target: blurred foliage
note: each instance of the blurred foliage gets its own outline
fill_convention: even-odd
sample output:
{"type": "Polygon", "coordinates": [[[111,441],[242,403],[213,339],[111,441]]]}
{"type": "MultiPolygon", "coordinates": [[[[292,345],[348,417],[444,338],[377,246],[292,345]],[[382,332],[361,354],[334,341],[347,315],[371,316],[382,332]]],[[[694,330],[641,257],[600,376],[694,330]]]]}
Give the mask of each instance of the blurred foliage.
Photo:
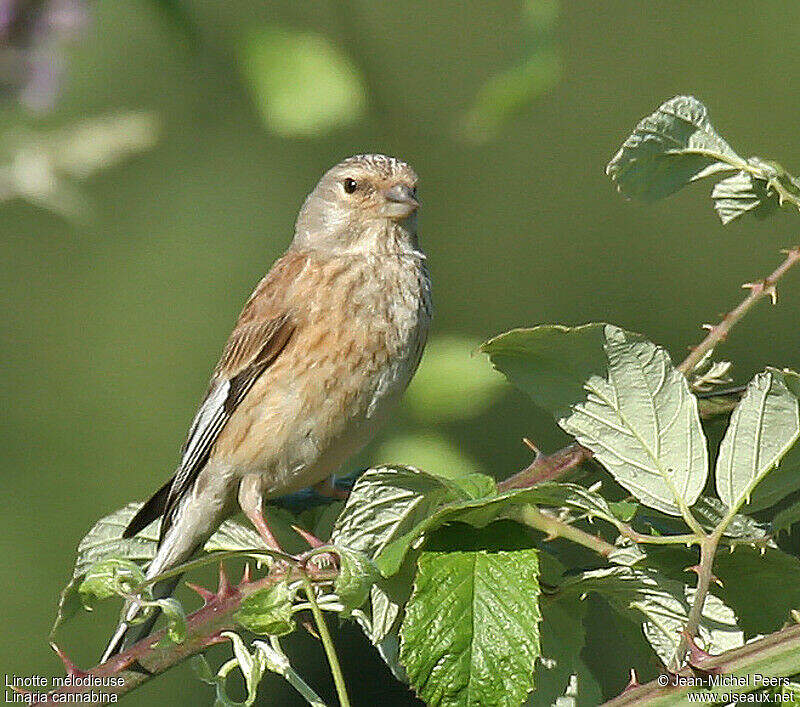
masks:
{"type": "Polygon", "coordinates": [[[354,124],[364,117],[366,107],[366,88],[357,68],[349,58],[324,36],[277,27],[266,27],[249,34],[243,43],[240,53],[240,63],[244,76],[267,128],[285,137],[312,136],[326,130],[354,124]]]}
{"type": "Polygon", "coordinates": [[[67,218],[87,217],[91,207],[88,199],[75,182],[122,161],[133,154],[152,148],[157,139],[158,123],[154,115],[143,112],[131,112],[84,120],[64,128],[43,131],[26,129],[8,132],[0,138],[0,203],[18,198],[67,218]]]}
{"type": "Polygon", "coordinates": [[[476,354],[480,341],[454,337],[433,336],[428,343],[420,366],[405,395],[405,406],[419,422],[428,424],[445,423],[479,416],[487,411],[492,403],[496,401],[505,388],[503,377],[493,370],[486,357],[476,354]]]}
{"type": "Polygon", "coordinates": [[[517,64],[491,77],[479,88],[472,104],[463,114],[457,132],[463,138],[477,142],[484,142],[497,136],[507,122],[530,105],[531,101],[542,93],[554,87],[561,78],[563,70],[561,52],[554,35],[559,12],[559,0],[527,0],[523,7],[521,23],[526,32],[526,56],[517,64]]]}

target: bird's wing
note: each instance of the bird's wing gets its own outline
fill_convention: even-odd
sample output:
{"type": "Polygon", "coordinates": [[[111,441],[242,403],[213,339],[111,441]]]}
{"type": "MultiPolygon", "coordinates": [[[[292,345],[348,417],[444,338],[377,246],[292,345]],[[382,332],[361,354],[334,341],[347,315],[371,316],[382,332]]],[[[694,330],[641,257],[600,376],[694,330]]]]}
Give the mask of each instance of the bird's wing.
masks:
{"type": "Polygon", "coordinates": [[[247,307],[226,345],[211,382],[208,393],[199,408],[191,425],[183,450],[180,464],[171,484],[164,506],[164,518],[161,528],[162,540],[173,521],[180,500],[190,489],[206,462],[219,434],[261,374],[277,359],[294,332],[294,325],[290,313],[285,313],[266,319],[257,318],[253,321],[243,321],[247,307]]]}

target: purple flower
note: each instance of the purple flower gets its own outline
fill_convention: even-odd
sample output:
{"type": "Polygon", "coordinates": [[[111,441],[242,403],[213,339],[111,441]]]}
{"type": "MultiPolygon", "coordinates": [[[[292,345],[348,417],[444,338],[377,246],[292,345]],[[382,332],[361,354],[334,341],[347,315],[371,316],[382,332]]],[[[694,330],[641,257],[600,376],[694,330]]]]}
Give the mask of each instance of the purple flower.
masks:
{"type": "Polygon", "coordinates": [[[49,110],[55,102],[64,68],[64,61],[62,51],[64,44],[78,37],[88,23],[88,11],[83,0],[0,0],[0,95],[7,98],[16,98],[32,111],[41,112],[49,110]]]}

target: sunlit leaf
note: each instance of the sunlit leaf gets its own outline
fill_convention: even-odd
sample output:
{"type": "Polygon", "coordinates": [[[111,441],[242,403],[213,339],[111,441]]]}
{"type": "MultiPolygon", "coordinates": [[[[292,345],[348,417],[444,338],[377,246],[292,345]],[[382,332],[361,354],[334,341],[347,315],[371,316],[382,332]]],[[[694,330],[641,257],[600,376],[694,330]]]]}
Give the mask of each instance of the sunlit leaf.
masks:
{"type": "Polygon", "coordinates": [[[750,172],[740,171],[735,174],[722,180],[715,184],[711,196],[714,201],[714,206],[723,224],[727,224],[739,217],[750,212],[759,217],[764,217],[776,209],[778,205],[777,193],[767,191],[767,181],[755,178],[750,172]]]}
{"type": "Polygon", "coordinates": [[[240,50],[240,65],[257,107],[267,127],[277,134],[291,137],[317,135],[335,128],[353,124],[362,118],[366,110],[366,88],[359,70],[350,58],[327,38],[318,34],[297,31],[283,27],[269,26],[253,32],[245,39],[240,50]]]}
{"type": "MultiPolygon", "coordinates": [[[[744,512],[751,513],[772,506],[783,498],[800,489],[800,441],[796,441],[788,450],[777,467],[768,472],[755,487],[751,495],[749,502],[744,508],[744,512]]],[[[779,376],[786,387],[796,399],[800,400],[800,375],[794,371],[769,369],[774,375],[779,376]]]]}
{"type": "Polygon", "coordinates": [[[605,327],[604,349],[608,360],[608,377],[593,376],[586,382],[587,398],[573,407],[571,415],[558,423],[582,444],[593,451],[596,459],[625,487],[644,504],[668,514],[680,515],[679,501],[692,506],[704,487],[708,471],[706,441],[701,427],[695,398],[690,392],[685,377],[673,367],[667,352],[642,338],[609,325],[605,327]]]}
{"type": "MultiPolygon", "coordinates": [[[[768,544],[772,529],[771,524],[761,523],[744,514],[736,513],[725,529],[723,535],[728,538],[735,539],[741,542],[756,542],[762,544],[768,544]]],[[[728,508],[719,498],[708,496],[701,496],[692,507],[692,513],[707,531],[713,531],[727,515],[728,508]]]]}
{"type": "Polygon", "coordinates": [[[492,338],[481,346],[481,351],[489,355],[492,364],[516,386],[557,419],[569,414],[571,406],[585,398],[584,382],[593,376],[605,375],[608,361],[604,352],[605,331],[606,323],[592,323],[576,327],[569,327],[558,325],[544,325],[523,329],[515,329],[492,338]]]}
{"type": "Polygon", "coordinates": [[[376,563],[382,574],[388,577],[397,571],[405,558],[406,554],[419,538],[448,523],[460,522],[481,528],[511,512],[513,507],[528,504],[563,507],[582,512],[592,518],[598,517],[614,523],[615,519],[605,499],[583,487],[573,484],[546,482],[527,489],[517,489],[500,494],[494,491],[482,498],[454,498],[443,503],[405,533],[388,542],[377,557],[376,563]]]}
{"type": "MultiPolygon", "coordinates": [[[[608,600],[612,607],[628,618],[641,624],[644,635],[663,663],[668,665],[676,651],[687,620],[695,590],[650,568],[610,567],[582,573],[579,577],[569,580],[562,589],[566,592],[598,592],[608,600]]],[[[700,637],[706,650],[714,654],[743,645],[744,636],[737,624],[735,615],[718,597],[711,593],[707,595],[699,630],[700,637]]]]}
{"type": "MultiPolygon", "coordinates": [[[[415,527],[443,502],[458,498],[458,494],[441,479],[409,467],[378,467],[367,471],[357,480],[331,535],[331,544],[355,549],[374,560],[388,543],[415,527]]],[[[354,614],[372,642],[376,645],[386,638],[399,614],[402,598],[390,595],[389,588],[373,586],[370,593],[370,603],[366,611],[357,610],[354,614]]]]}
{"type": "Polygon", "coordinates": [[[606,172],[624,195],[650,201],[665,197],[691,182],[716,172],[743,168],[747,164],[716,131],[709,121],[706,107],[693,96],[676,96],[663,104],[652,114],[642,120],[609,163],[606,172]]]}
{"type": "Polygon", "coordinates": [[[720,447],[716,469],[716,487],[719,497],[728,507],[737,509],[748,500],[759,482],[778,464],[800,435],[800,410],[797,399],[787,387],[785,380],[787,375],[773,368],[755,376],[749,384],[744,396],[731,417],[729,425],[720,447]]]}

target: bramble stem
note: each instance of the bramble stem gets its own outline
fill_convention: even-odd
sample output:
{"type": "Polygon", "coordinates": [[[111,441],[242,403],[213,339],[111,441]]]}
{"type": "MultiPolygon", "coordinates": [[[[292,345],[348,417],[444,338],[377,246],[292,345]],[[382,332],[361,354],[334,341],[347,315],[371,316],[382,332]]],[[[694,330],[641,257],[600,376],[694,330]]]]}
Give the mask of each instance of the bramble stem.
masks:
{"type": "Polygon", "coordinates": [[[715,531],[712,535],[704,537],[700,544],[700,561],[697,569],[698,579],[692,605],[688,616],[687,623],[669,667],[674,673],[682,667],[685,654],[689,645],[687,637],[693,639],[697,632],[702,617],[702,613],[713,576],[713,563],[719,541],[719,533],[715,531]]]}
{"type": "MultiPolygon", "coordinates": [[[[245,598],[260,590],[282,581],[294,581],[306,577],[297,568],[276,564],[264,578],[244,582],[210,598],[204,606],[186,617],[187,637],[182,643],[163,642],[165,631],[160,630],[143,639],[119,654],[85,672],[77,669],[64,659],[69,673],[99,677],[122,677],[122,685],[101,688],[104,693],[122,695],[135,689],[156,675],[162,673],[189,658],[204,651],[210,646],[225,640],[220,634],[224,631],[231,631],[237,628],[233,617],[245,598]]],[[[62,704],[68,699],[65,695],[91,692],[98,689],[89,685],[78,685],[72,684],[53,690],[49,695],[49,701],[36,704],[62,704]]],[[[337,574],[332,571],[320,573],[314,580],[331,582],[337,574]]]]}
{"type": "Polygon", "coordinates": [[[303,574],[302,579],[304,590],[310,604],[318,632],[323,644],[329,664],[341,707],[350,707],[350,704],[342,671],[332,639],[321,611],[316,601],[313,587],[307,576],[303,574]]]}
{"type": "Polygon", "coordinates": [[[598,536],[587,533],[543,512],[534,506],[527,504],[516,509],[511,517],[516,520],[530,527],[545,533],[548,539],[553,539],[560,537],[586,547],[606,558],[618,548],[604,540],[598,536]]]}
{"type": "Polygon", "coordinates": [[[556,480],[572,469],[593,456],[591,451],[577,443],[573,443],[549,455],[538,453],[530,465],[516,474],[502,481],[497,484],[498,491],[503,492],[513,489],[530,487],[537,483],[556,480]]]}
{"type": "Polygon", "coordinates": [[[721,342],[725,340],[731,328],[760,300],[766,296],[776,297],[775,285],[800,259],[800,245],[786,251],[786,258],[767,278],[761,281],[744,285],[750,289],[750,293],[736,308],[725,315],[721,321],[710,329],[708,334],[702,342],[694,348],[681,364],[676,368],[685,374],[691,373],[709,351],[713,349],[721,342]]]}
{"type": "MultiPolygon", "coordinates": [[[[712,687],[700,688],[696,683],[697,673],[688,665],[677,674],[684,678],[695,678],[695,681],[685,680],[676,686],[660,685],[658,679],[644,685],[633,685],[617,697],[605,703],[604,707],[618,707],[640,705],[644,707],[670,706],[684,703],[687,693],[694,693],[699,696],[695,700],[700,703],[699,694],[709,692],[721,698],[723,694],[746,693],[758,688],[752,677],[756,673],[767,678],[787,678],[800,672],[800,625],[794,625],[735,649],[710,657],[696,667],[708,674],[731,676],[731,680],[712,687]]],[[[666,680],[676,682],[668,674],[666,680]]],[[[715,701],[709,700],[709,705],[715,701]]]]}

